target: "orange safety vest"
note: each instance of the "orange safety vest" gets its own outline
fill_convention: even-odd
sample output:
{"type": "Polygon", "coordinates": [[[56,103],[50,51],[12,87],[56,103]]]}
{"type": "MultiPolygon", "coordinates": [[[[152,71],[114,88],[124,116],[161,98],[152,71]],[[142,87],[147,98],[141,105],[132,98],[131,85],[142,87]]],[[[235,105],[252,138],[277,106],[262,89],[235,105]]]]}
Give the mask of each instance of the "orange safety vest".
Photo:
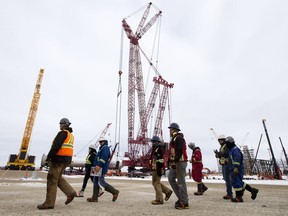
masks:
{"type": "Polygon", "coordinates": [[[67,132],[67,136],[58,152],[57,153],[56,155],[61,156],[71,156],[72,158],[73,154],[73,149],[74,139],[74,135],[67,130],[62,130],[67,132]]]}

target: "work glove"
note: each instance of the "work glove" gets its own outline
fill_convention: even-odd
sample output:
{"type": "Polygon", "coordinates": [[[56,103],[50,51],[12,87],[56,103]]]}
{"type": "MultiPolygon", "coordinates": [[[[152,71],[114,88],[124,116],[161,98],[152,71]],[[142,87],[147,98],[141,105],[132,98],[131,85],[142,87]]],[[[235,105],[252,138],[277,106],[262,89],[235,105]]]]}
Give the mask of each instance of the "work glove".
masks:
{"type": "Polygon", "coordinates": [[[218,158],[220,157],[220,154],[218,150],[216,149],[214,150],[213,150],[215,154],[215,157],[218,158]]]}
{"type": "Polygon", "coordinates": [[[160,178],[162,175],[162,169],[158,169],[157,172],[157,174],[160,178]]]}
{"type": "Polygon", "coordinates": [[[45,166],[49,166],[49,165],[51,162],[51,158],[47,158],[44,163],[45,166]]]}
{"type": "Polygon", "coordinates": [[[237,169],[236,167],[233,169],[233,173],[236,175],[240,174],[239,173],[238,167],[237,169]]]}

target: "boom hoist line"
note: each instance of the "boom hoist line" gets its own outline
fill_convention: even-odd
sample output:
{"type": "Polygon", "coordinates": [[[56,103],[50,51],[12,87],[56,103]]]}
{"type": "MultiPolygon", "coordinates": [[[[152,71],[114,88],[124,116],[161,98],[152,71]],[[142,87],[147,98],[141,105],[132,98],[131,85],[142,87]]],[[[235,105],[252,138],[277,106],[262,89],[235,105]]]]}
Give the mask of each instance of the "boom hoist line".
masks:
{"type": "Polygon", "coordinates": [[[28,156],[28,151],[32,132],[37,112],[40,98],[40,90],[44,73],[44,69],[40,69],[40,70],[37,81],[32,100],[28,117],[26,124],[26,125],[20,148],[19,154],[17,156],[12,154],[10,155],[9,162],[7,162],[7,164],[6,168],[9,169],[19,170],[23,169],[35,170],[35,156],[29,155],[28,156]]]}
{"type": "Polygon", "coordinates": [[[161,129],[163,117],[168,95],[168,88],[172,88],[174,84],[170,84],[165,80],[164,80],[156,68],[144,53],[139,44],[139,40],[142,39],[145,34],[161,16],[162,11],[158,10],[156,14],[148,21],[148,17],[152,4],[153,3],[149,3],[141,19],[136,31],[134,33],[126,20],[126,18],[122,20],[122,26],[130,42],[129,59],[128,95],[128,156],[133,167],[140,161],[139,166],[143,165],[141,161],[145,157],[149,151],[148,125],[152,111],[155,106],[155,102],[161,85],[163,86],[163,90],[159,100],[159,105],[153,135],[161,135],[161,129]],[[153,78],[154,86],[147,105],[146,104],[141,60],[140,53],[142,53],[149,63],[150,67],[154,70],[157,76],[153,78]],[[134,127],[136,115],[135,110],[135,102],[136,94],[137,92],[140,127],[136,134],[134,132],[134,127]]]}

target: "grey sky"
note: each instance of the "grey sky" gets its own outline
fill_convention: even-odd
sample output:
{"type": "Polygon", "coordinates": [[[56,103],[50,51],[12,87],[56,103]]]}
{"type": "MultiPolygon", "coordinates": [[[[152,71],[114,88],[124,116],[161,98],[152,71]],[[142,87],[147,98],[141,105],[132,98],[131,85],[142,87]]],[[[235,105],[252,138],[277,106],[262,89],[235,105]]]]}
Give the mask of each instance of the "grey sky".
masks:
{"type": "MultiPolygon", "coordinates": [[[[265,133],[261,119],[265,119],[275,155],[278,159],[282,156],[279,136],[287,150],[288,137],[287,130],[288,89],[287,85],[288,29],[287,1],[248,0],[234,1],[203,1],[187,0],[181,1],[159,0],[152,3],[163,11],[158,69],[164,78],[175,85],[172,91],[172,121],[179,123],[187,141],[193,141],[202,148],[205,166],[216,169],[216,160],[212,150],[219,147],[209,128],[214,128],[218,134],[232,135],[240,144],[244,141],[245,134],[249,133],[244,143],[256,150],[261,133],[265,133]]],[[[148,1],[117,0],[103,1],[53,1],[37,1],[33,0],[17,1],[0,0],[0,94],[1,98],[0,115],[0,165],[4,166],[10,154],[16,154],[19,150],[37,78],[40,68],[45,68],[41,92],[41,97],[30,146],[30,155],[36,155],[38,166],[42,155],[48,152],[52,141],[59,129],[59,120],[63,117],[70,118],[75,136],[75,152],[77,152],[102,130],[110,121],[112,124],[109,138],[114,146],[116,99],[120,52],[121,20],[138,9],[146,5],[148,1]]],[[[127,125],[126,108],[127,103],[128,39],[124,38],[124,53],[122,82],[123,88],[122,135],[121,152],[126,150],[127,125]]],[[[269,159],[267,139],[263,137],[259,154],[260,158],[269,159]]],[[[164,119],[163,124],[168,139],[168,119],[164,119]]]]}

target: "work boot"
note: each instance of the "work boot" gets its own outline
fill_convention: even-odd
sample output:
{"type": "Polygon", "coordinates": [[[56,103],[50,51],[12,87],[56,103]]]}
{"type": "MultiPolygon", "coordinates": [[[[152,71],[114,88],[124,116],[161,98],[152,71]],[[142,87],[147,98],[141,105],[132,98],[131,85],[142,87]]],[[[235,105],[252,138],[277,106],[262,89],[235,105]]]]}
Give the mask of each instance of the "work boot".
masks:
{"type": "Polygon", "coordinates": [[[231,202],[244,202],[242,197],[238,196],[240,197],[237,196],[236,197],[231,199],[231,202]]]}
{"type": "Polygon", "coordinates": [[[94,185],[93,188],[93,194],[91,198],[87,198],[87,201],[90,202],[98,202],[99,191],[99,187],[100,188],[98,184],[96,185],[94,185]]]}
{"type": "Polygon", "coordinates": [[[179,202],[175,203],[175,208],[179,210],[185,209],[189,209],[189,204],[187,203],[186,203],[179,202]]]}
{"type": "Polygon", "coordinates": [[[203,195],[203,191],[202,193],[203,190],[202,187],[202,183],[198,184],[197,185],[198,191],[193,193],[195,194],[193,195],[203,195]]]}
{"type": "Polygon", "coordinates": [[[120,192],[118,191],[120,190],[115,189],[113,186],[109,185],[105,188],[105,192],[106,191],[112,194],[113,196],[112,201],[115,202],[116,201],[118,197],[120,192]]]}
{"type": "Polygon", "coordinates": [[[98,197],[102,196],[104,194],[104,190],[103,192],[102,188],[99,187],[99,190],[98,197]]]}
{"type": "Polygon", "coordinates": [[[164,203],[159,200],[154,200],[150,202],[152,203],[150,204],[155,205],[160,205],[164,203]]]}
{"type": "Polygon", "coordinates": [[[203,193],[208,190],[208,186],[207,188],[206,186],[202,181],[202,193],[203,193]]]}
{"type": "Polygon", "coordinates": [[[168,201],[171,196],[173,192],[171,189],[166,195],[164,200],[167,201],[168,201]]]}
{"type": "Polygon", "coordinates": [[[75,197],[77,197],[77,193],[74,191],[72,194],[67,196],[67,200],[65,201],[65,205],[67,205],[72,202],[75,197]]]}
{"type": "Polygon", "coordinates": [[[78,197],[84,197],[84,190],[81,189],[78,193],[77,196],[78,197]]]}
{"type": "Polygon", "coordinates": [[[254,188],[252,188],[251,191],[251,199],[254,200],[256,199],[254,198],[256,198],[259,191],[258,189],[254,188]]]}
{"type": "Polygon", "coordinates": [[[223,196],[223,199],[229,200],[227,199],[232,199],[232,196],[231,196],[227,194],[228,195],[223,196]]]}
{"type": "Polygon", "coordinates": [[[37,208],[40,210],[53,209],[54,209],[54,206],[48,206],[47,204],[43,203],[44,204],[37,205],[37,208]]]}

